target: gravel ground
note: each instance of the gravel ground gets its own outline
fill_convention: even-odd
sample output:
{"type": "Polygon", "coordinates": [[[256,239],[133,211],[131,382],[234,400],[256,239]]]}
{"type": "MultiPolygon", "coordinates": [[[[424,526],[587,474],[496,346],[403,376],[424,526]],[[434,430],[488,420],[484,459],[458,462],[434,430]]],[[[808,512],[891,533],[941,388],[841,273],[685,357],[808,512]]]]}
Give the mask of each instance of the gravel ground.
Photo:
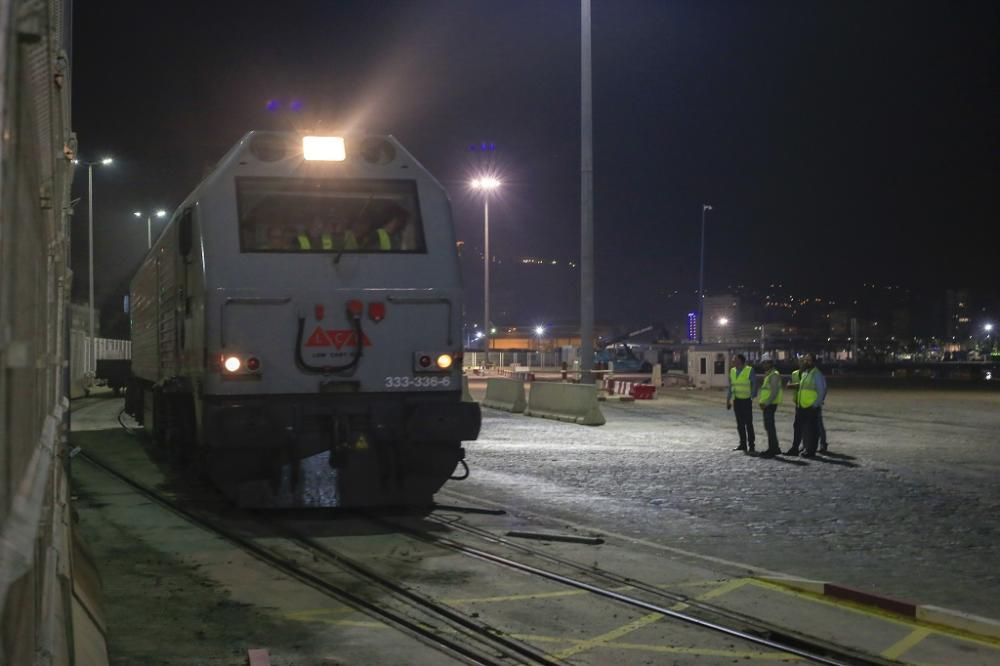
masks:
{"type": "MultiPolygon", "coordinates": [[[[554,515],[610,531],[638,536],[678,548],[795,575],[837,582],[915,601],[1000,617],[1000,392],[832,390],[824,412],[832,456],[809,461],[798,458],[762,459],[731,451],[737,442],[733,415],[726,411],[723,393],[665,390],[655,402],[602,403],[608,424],[594,429],[485,409],[481,439],[467,446],[472,477],[449,487],[521,509],[554,515]]],[[[783,450],[790,444],[792,408],[785,404],[778,412],[778,426],[783,450]]],[[[767,448],[761,419],[757,412],[758,449],[767,448]]]]}

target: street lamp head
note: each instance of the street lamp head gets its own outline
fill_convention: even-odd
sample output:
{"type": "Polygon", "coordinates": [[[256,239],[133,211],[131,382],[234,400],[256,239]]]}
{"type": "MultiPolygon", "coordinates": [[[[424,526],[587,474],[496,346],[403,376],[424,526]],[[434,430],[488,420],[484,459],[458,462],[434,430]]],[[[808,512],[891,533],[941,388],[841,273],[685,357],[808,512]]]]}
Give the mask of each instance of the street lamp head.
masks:
{"type": "Polygon", "coordinates": [[[109,165],[113,163],[113,159],[109,157],[104,157],[106,158],[101,159],[100,163],[103,165],[109,165]]]}
{"type": "Polygon", "coordinates": [[[713,210],[713,209],[712,205],[708,204],[703,204],[703,211],[708,211],[713,210]]]}
{"type": "Polygon", "coordinates": [[[718,322],[721,326],[725,326],[729,324],[729,319],[725,317],[723,317],[718,320],[718,322]]]}
{"type": "Polygon", "coordinates": [[[156,217],[161,218],[167,215],[167,211],[160,209],[162,210],[157,210],[155,214],[156,217]]]}
{"type": "Polygon", "coordinates": [[[988,323],[984,325],[984,329],[986,332],[990,332],[994,329],[992,328],[994,327],[992,323],[988,323]]]}
{"type": "Polygon", "coordinates": [[[135,217],[140,218],[142,217],[142,215],[141,211],[134,211],[133,214],[135,217]]]}
{"type": "Polygon", "coordinates": [[[536,335],[540,337],[544,334],[545,330],[544,326],[538,325],[540,326],[536,326],[534,330],[536,335]]]}
{"type": "Polygon", "coordinates": [[[498,178],[490,176],[483,176],[472,180],[470,184],[473,188],[488,192],[499,188],[501,184],[498,178]]]}

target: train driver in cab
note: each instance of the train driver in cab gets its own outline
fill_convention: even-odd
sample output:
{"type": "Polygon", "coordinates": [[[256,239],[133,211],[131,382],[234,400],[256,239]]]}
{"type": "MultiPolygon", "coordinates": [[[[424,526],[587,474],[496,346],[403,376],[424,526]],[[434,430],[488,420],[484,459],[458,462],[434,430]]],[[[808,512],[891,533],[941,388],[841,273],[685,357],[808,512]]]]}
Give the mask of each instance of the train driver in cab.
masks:
{"type": "Polygon", "coordinates": [[[357,239],[354,233],[350,227],[349,221],[343,217],[338,217],[333,223],[333,241],[334,249],[338,251],[353,251],[359,248],[357,239]]]}
{"type": "Polygon", "coordinates": [[[397,204],[391,204],[380,217],[384,220],[379,226],[370,218],[362,221],[361,228],[358,238],[359,245],[364,249],[380,251],[388,251],[401,248],[402,233],[409,219],[409,213],[403,208],[397,204]]]}
{"type": "Polygon", "coordinates": [[[324,250],[329,251],[334,249],[333,236],[330,232],[328,226],[321,216],[317,214],[311,217],[304,230],[299,233],[297,238],[299,249],[308,251],[313,250],[324,250]]]}

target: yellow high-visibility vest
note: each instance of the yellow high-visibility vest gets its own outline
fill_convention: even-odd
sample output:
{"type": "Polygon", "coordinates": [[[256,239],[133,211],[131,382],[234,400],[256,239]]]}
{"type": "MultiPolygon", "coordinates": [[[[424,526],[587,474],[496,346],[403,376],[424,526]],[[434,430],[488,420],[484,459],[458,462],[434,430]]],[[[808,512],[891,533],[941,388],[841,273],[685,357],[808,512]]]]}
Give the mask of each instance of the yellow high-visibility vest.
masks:
{"type": "Polygon", "coordinates": [[[379,249],[384,251],[391,250],[391,238],[388,232],[382,228],[376,230],[378,238],[379,244],[379,249]]]}
{"type": "MultiPolygon", "coordinates": [[[[323,250],[330,250],[334,249],[333,239],[331,235],[327,233],[323,233],[321,236],[321,245],[323,250]]],[[[298,242],[301,250],[312,250],[312,245],[310,239],[306,234],[298,234],[298,242]]]]}
{"type": "Polygon", "coordinates": [[[796,398],[797,407],[806,408],[812,407],[816,402],[818,398],[818,393],[816,389],[815,376],[816,369],[813,368],[801,374],[800,384],[796,398]]]}
{"type": "Polygon", "coordinates": [[[752,394],[752,390],[750,378],[751,368],[747,364],[739,373],[735,367],[730,369],[730,382],[732,389],[732,397],[735,399],[749,399],[752,394]]]}
{"type": "Polygon", "coordinates": [[[764,376],[758,396],[760,404],[767,404],[781,405],[783,398],[783,388],[780,379],[780,374],[776,369],[772,369],[769,373],[764,376]],[[778,386],[777,395],[772,404],[770,402],[771,395],[770,384],[770,378],[776,374],[778,377],[778,386]]]}
{"type": "Polygon", "coordinates": [[[336,249],[351,250],[357,250],[358,246],[356,238],[352,231],[347,231],[343,233],[342,243],[342,247],[336,249]]]}

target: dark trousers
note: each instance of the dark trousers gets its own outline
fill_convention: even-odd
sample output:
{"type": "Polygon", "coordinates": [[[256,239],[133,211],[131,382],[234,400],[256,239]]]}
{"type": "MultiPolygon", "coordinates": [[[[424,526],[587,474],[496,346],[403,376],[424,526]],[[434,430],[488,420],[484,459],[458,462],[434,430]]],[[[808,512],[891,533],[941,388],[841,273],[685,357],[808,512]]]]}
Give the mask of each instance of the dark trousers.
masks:
{"type": "Polygon", "coordinates": [[[775,418],[777,405],[769,405],[763,408],[763,420],[768,439],[768,453],[780,453],[780,448],[775,423],[775,418]]]}
{"type": "Polygon", "coordinates": [[[797,452],[799,451],[802,440],[802,420],[801,416],[802,408],[796,406],[793,424],[793,439],[790,451],[797,452]]]}
{"type": "Polygon", "coordinates": [[[802,443],[806,454],[815,454],[819,441],[820,436],[819,425],[819,408],[802,408],[801,415],[802,443]]]}
{"type": "Polygon", "coordinates": [[[826,451],[828,446],[827,437],[822,414],[822,407],[816,408],[817,416],[818,442],[819,451],[826,451]]]}
{"type": "Polygon", "coordinates": [[[749,398],[745,399],[733,399],[733,409],[736,419],[741,448],[742,447],[748,446],[749,450],[754,450],[755,442],[755,436],[753,424],[753,410],[752,399],[749,398]]]}

